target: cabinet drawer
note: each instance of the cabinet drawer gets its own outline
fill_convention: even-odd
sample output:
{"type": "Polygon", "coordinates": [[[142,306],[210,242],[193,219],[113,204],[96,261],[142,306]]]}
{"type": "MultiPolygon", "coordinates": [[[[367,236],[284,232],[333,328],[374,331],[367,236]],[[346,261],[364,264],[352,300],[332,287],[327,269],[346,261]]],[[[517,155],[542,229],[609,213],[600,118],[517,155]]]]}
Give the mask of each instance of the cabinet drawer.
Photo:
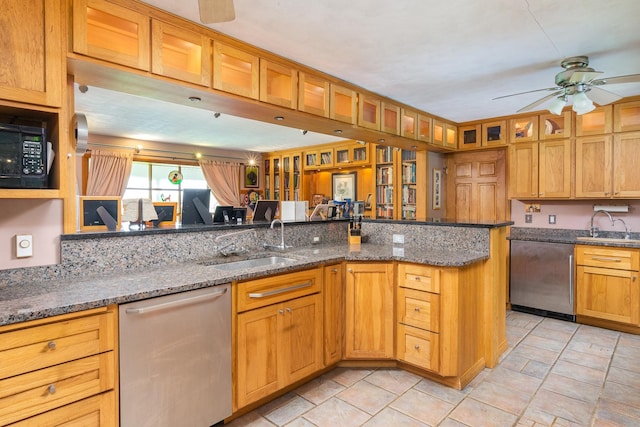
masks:
{"type": "Polygon", "coordinates": [[[115,367],[114,352],[108,352],[98,355],[88,357],[17,376],[0,380],[0,425],[20,420],[91,396],[114,388],[115,376],[115,367]]]}
{"type": "Polygon", "coordinates": [[[237,292],[237,312],[241,312],[311,294],[321,291],[322,284],[321,279],[321,271],[318,267],[314,269],[290,273],[253,280],[238,283],[236,288],[237,292]]]}
{"type": "Polygon", "coordinates": [[[440,295],[410,289],[398,288],[398,311],[400,322],[415,327],[434,332],[439,332],[440,295]]]}
{"type": "Polygon", "coordinates": [[[113,311],[108,311],[104,313],[15,330],[0,334],[0,379],[6,378],[88,356],[115,349],[115,315],[113,311]]]}
{"type": "Polygon", "coordinates": [[[633,249],[590,246],[585,245],[581,246],[576,246],[576,259],[577,265],[581,265],[608,268],[622,270],[638,270],[639,266],[639,252],[633,249]]]}
{"type": "Polygon", "coordinates": [[[118,425],[115,401],[115,392],[111,391],[67,405],[62,407],[11,425],[13,427],[58,427],[62,426],[67,427],[115,427],[118,425]]]}
{"type": "Polygon", "coordinates": [[[412,264],[401,264],[398,265],[398,285],[402,287],[423,291],[435,293],[440,293],[440,270],[437,268],[412,264]]]}
{"type": "Polygon", "coordinates": [[[412,327],[400,324],[398,328],[397,354],[399,359],[417,366],[434,371],[438,371],[440,362],[439,353],[439,335],[435,333],[412,327]]]}

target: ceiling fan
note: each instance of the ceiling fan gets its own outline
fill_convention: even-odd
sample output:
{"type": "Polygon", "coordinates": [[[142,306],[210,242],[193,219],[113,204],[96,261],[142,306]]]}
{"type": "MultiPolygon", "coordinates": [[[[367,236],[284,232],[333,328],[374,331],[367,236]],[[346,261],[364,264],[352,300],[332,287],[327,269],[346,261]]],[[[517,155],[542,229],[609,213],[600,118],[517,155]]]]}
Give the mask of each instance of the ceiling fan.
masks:
{"type": "Polygon", "coordinates": [[[200,21],[204,24],[218,23],[232,21],[235,19],[235,13],[233,0],[199,0],[199,5],[200,21]]]}
{"type": "Polygon", "coordinates": [[[600,105],[605,105],[617,101],[623,97],[598,87],[607,84],[631,83],[640,82],[640,74],[636,74],[606,78],[596,78],[604,73],[588,67],[589,61],[588,56],[575,56],[563,60],[560,65],[564,70],[555,76],[556,87],[533,90],[494,98],[494,100],[523,94],[544,91],[552,91],[554,92],[516,111],[523,112],[532,110],[542,104],[555,97],[548,107],[549,112],[559,115],[571,96],[573,97],[573,109],[578,115],[588,113],[594,109],[593,101],[600,105]]]}

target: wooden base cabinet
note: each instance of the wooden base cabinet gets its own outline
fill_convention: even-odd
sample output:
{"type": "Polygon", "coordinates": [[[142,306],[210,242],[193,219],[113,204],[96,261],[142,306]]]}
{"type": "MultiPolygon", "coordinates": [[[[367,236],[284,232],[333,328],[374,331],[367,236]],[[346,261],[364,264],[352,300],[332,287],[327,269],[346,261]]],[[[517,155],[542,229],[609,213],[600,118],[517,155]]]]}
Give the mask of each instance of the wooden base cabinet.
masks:
{"type": "Polygon", "coordinates": [[[117,356],[115,351],[117,338],[117,316],[113,307],[54,317],[41,321],[23,323],[0,328],[0,424],[49,426],[68,425],[96,426],[116,426],[118,417],[114,396],[117,382],[117,356]]]}
{"type": "Polygon", "coordinates": [[[329,366],[338,362],[342,359],[343,352],[344,326],[344,282],[343,278],[344,272],[342,264],[326,265],[323,270],[324,327],[324,358],[325,366],[329,366]]]}
{"type": "Polygon", "coordinates": [[[635,326],[640,326],[640,289],[638,280],[640,251],[632,249],[620,248],[605,248],[596,246],[578,245],[576,249],[577,270],[576,283],[576,294],[577,298],[576,311],[577,315],[590,317],[635,326]]]}
{"type": "Polygon", "coordinates": [[[394,359],[394,266],[390,263],[347,263],[345,281],[346,285],[345,298],[346,305],[345,318],[345,359],[394,359]]]}
{"type": "Polygon", "coordinates": [[[319,269],[311,270],[243,282],[237,285],[237,297],[238,311],[242,311],[237,315],[236,350],[237,369],[235,378],[236,386],[236,407],[241,408],[275,392],[322,369],[323,365],[322,325],[323,317],[323,307],[319,269]]]}

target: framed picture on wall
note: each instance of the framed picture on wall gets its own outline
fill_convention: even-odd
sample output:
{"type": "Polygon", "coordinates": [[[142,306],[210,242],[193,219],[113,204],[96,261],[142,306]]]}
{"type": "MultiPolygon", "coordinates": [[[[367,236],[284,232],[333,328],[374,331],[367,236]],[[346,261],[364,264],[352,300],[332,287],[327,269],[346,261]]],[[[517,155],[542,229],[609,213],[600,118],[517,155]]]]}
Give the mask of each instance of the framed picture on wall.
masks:
{"type": "Polygon", "coordinates": [[[244,188],[260,188],[259,182],[260,184],[259,175],[259,167],[256,165],[245,165],[244,168],[243,178],[244,180],[244,188]]]}
{"type": "Polygon", "coordinates": [[[356,200],[356,171],[351,173],[336,173],[332,174],[332,192],[333,200],[340,201],[347,199],[356,200]]]}
{"type": "Polygon", "coordinates": [[[441,178],[442,180],[442,173],[441,169],[437,169],[433,168],[433,177],[432,200],[432,209],[436,210],[441,209],[442,197],[441,190],[442,192],[441,178]]]}

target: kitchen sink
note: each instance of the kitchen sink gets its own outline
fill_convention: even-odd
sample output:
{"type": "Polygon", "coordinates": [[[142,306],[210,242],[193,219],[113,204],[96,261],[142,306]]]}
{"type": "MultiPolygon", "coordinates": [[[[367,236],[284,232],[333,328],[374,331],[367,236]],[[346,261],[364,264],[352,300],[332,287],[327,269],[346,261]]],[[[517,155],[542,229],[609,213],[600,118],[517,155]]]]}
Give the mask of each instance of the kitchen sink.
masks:
{"type": "Polygon", "coordinates": [[[230,271],[270,266],[281,266],[297,261],[296,259],[280,256],[270,256],[264,257],[230,262],[215,264],[210,264],[211,267],[219,270],[230,271]]]}
{"type": "Polygon", "coordinates": [[[612,238],[590,237],[585,236],[583,237],[577,237],[576,240],[579,241],[598,242],[607,243],[636,244],[640,244],[640,239],[632,239],[616,238],[612,238]]]}

